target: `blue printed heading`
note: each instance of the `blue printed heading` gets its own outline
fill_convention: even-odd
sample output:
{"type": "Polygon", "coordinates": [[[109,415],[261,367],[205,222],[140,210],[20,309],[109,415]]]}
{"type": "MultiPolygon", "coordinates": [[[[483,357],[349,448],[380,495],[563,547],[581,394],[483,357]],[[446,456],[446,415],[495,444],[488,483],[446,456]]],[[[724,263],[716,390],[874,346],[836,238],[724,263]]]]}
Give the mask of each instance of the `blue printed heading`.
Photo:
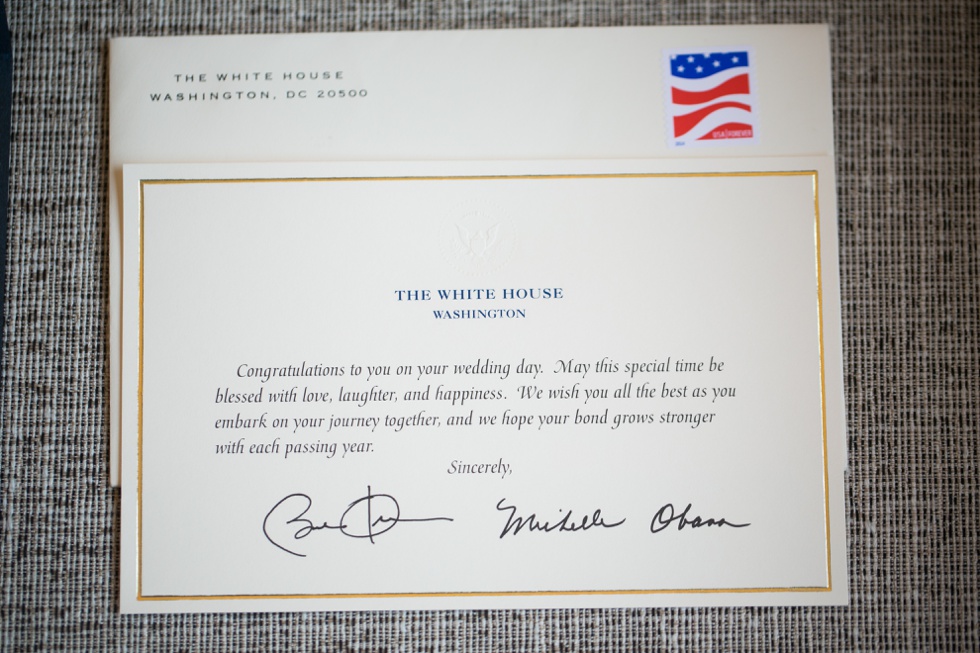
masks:
{"type": "Polygon", "coordinates": [[[494,289],[490,288],[454,289],[438,289],[434,291],[427,289],[410,289],[394,291],[397,301],[427,301],[435,299],[453,301],[480,300],[519,300],[564,299],[564,289],[559,287],[550,287],[548,288],[514,288],[494,289]]]}

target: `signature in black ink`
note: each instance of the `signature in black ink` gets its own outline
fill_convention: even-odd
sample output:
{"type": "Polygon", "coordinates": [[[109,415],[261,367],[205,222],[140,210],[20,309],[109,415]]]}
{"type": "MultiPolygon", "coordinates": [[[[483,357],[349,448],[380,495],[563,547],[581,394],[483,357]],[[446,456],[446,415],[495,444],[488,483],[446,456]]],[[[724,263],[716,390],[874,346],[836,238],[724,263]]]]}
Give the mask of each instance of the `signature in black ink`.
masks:
{"type": "Polygon", "coordinates": [[[503,512],[509,511],[506,523],[499,536],[500,540],[510,533],[517,535],[525,526],[528,532],[534,531],[551,532],[555,531],[566,532],[574,532],[585,531],[595,527],[608,528],[615,528],[626,522],[625,518],[613,523],[607,523],[602,516],[601,509],[596,509],[591,516],[573,517],[573,513],[570,509],[554,523],[540,520],[535,513],[525,517],[517,516],[517,507],[512,505],[504,505],[506,499],[501,499],[496,506],[497,510],[503,512]]]}
{"type": "Polygon", "coordinates": [[[654,515],[650,525],[650,532],[655,534],[664,530],[676,522],[678,532],[686,527],[697,528],[708,526],[742,528],[752,525],[749,523],[732,523],[723,518],[703,518],[699,516],[688,517],[693,505],[689,503],[681,513],[675,515],[675,509],[672,503],[667,503],[658,510],[654,515]]]}
{"type": "Polygon", "coordinates": [[[350,503],[334,525],[325,521],[317,524],[305,517],[312,506],[312,500],[308,495],[301,493],[290,494],[277,502],[263,520],[263,533],[269,542],[286,553],[299,557],[307,556],[290,549],[274,537],[271,528],[278,534],[282,533],[294,540],[300,540],[318,531],[337,531],[344,536],[359,539],[368,539],[373,545],[376,537],[386,533],[400,523],[446,521],[453,522],[453,517],[406,518],[401,516],[401,510],[397,500],[391,494],[373,493],[369,485],[366,495],[350,503]]]}

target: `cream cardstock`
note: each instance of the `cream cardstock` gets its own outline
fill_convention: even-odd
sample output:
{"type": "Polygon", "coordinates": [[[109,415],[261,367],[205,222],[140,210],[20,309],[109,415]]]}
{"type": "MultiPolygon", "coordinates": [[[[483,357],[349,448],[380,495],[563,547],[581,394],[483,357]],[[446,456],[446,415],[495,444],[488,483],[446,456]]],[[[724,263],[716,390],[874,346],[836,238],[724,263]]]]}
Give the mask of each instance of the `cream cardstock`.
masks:
{"type": "Polygon", "coordinates": [[[714,160],[172,165],[132,165],[124,170],[122,369],[123,481],[121,607],[124,612],[189,612],[601,606],[822,605],[847,603],[843,486],[843,402],[836,214],[831,157],[714,160]]]}
{"type": "MultiPolygon", "coordinates": [[[[110,149],[109,153],[111,477],[118,484],[123,354],[121,338],[123,265],[122,170],[123,164],[359,160],[666,159],[682,170],[690,159],[834,156],[828,38],[826,26],[810,26],[658,27],[185,37],[163,38],[119,38],[110,40],[110,149]],[[696,104],[675,105],[667,73],[672,55],[751,52],[750,93],[729,93],[709,101],[700,95],[710,84],[699,79],[682,88],[696,104]],[[738,135],[740,122],[751,122],[751,139],[727,138],[706,144],[690,140],[694,130],[672,140],[674,117],[722,101],[727,124],[700,123],[698,128],[738,135]]],[[[825,187],[833,189],[833,171],[826,172],[825,187]]]]}

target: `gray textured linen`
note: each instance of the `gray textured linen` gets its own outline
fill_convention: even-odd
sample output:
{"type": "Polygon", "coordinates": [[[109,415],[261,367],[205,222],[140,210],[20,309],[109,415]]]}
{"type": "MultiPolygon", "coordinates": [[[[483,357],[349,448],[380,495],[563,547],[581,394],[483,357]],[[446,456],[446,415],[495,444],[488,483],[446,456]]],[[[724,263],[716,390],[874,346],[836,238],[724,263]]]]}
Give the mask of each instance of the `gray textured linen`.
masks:
{"type": "Polygon", "coordinates": [[[980,5],[975,0],[876,2],[694,0],[653,2],[607,1],[314,2],[297,1],[125,2],[11,0],[7,5],[15,43],[9,241],[0,451],[0,649],[7,651],[518,651],[711,650],[980,651],[980,460],[980,5]],[[106,39],[111,36],[277,32],[815,22],[831,24],[833,58],[849,457],[846,491],[851,599],[848,608],[491,611],[137,616],[117,615],[119,494],[108,485],[107,237],[106,226],[107,110],[106,39]]]}

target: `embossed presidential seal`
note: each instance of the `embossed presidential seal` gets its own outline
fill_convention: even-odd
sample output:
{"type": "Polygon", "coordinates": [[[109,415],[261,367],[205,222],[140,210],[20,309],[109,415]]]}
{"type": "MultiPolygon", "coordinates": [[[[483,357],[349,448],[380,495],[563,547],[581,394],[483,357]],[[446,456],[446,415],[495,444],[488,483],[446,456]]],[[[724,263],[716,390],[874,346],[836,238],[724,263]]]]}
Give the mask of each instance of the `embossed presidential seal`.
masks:
{"type": "Polygon", "coordinates": [[[477,207],[462,208],[448,217],[441,227],[440,237],[444,245],[444,250],[453,264],[464,273],[475,275],[484,274],[502,267],[511,260],[517,245],[517,235],[515,226],[506,214],[496,207],[485,205],[477,207]]]}

